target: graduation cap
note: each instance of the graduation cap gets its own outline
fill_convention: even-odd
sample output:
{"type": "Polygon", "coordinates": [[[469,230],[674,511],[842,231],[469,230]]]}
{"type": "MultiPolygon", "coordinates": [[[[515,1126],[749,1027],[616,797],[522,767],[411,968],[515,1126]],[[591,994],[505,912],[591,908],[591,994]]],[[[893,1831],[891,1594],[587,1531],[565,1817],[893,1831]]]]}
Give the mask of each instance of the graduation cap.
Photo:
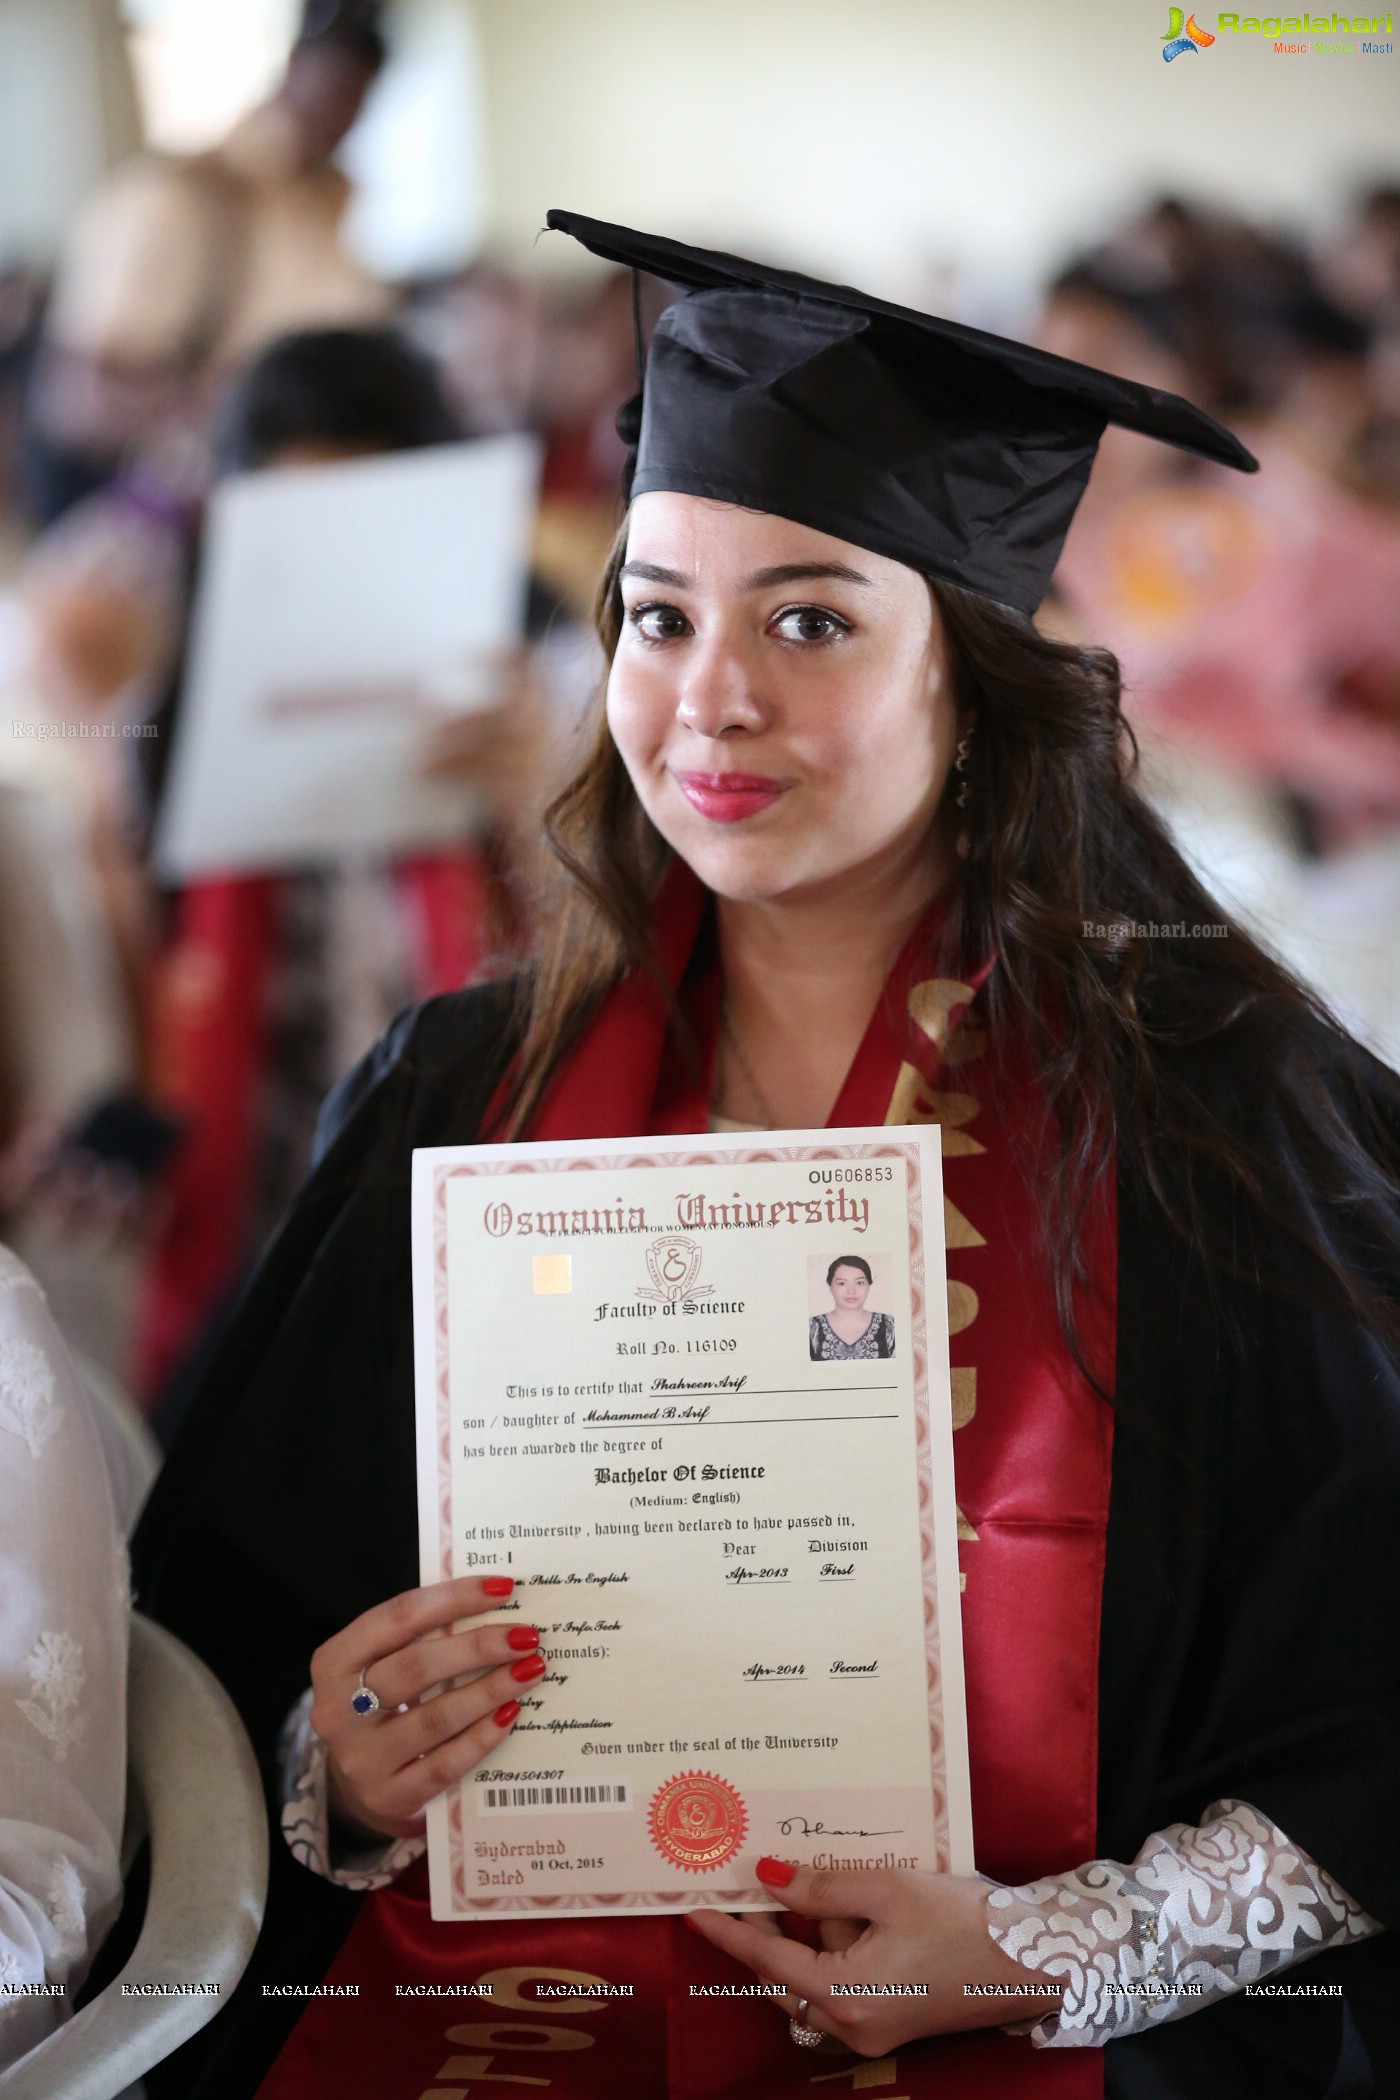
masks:
{"type": "Polygon", "coordinates": [[[1258,463],[1234,435],[1180,397],[1000,337],[791,272],[552,209],[546,223],[606,259],[677,287],[682,295],[659,317],[646,354],[640,403],[624,411],[619,428],[637,446],[630,493],[674,490],[784,516],[1030,613],[1043,597],[1106,425],[1114,423],[1244,471],[1258,463]]]}

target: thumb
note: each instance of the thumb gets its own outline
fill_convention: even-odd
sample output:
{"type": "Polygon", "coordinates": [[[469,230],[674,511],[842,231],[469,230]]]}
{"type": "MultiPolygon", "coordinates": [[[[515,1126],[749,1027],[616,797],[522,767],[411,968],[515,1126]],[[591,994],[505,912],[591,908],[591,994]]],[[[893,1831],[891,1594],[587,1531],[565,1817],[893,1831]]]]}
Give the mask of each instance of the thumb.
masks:
{"type": "Polygon", "coordinates": [[[807,1918],[877,1920],[887,1912],[897,1887],[896,1877],[885,1869],[861,1870],[820,1870],[803,1867],[766,1855],[758,1860],[755,1871],[759,1883],[790,1911],[807,1918]]]}

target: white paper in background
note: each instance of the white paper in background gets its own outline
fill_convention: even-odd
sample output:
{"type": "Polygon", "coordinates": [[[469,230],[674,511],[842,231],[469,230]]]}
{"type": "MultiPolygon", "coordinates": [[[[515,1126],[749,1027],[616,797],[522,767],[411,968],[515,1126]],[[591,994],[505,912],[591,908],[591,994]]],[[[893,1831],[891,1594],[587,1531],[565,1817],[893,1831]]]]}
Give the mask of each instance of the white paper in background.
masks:
{"type": "Polygon", "coordinates": [[[211,501],[186,687],[156,857],[162,875],[177,881],[216,871],[275,870],[367,851],[406,851],[460,839],[468,818],[461,790],[418,777],[426,732],[441,715],[491,703],[492,659],[519,642],[542,449],[534,438],[512,435],[353,462],[259,472],[227,483],[211,501]]]}

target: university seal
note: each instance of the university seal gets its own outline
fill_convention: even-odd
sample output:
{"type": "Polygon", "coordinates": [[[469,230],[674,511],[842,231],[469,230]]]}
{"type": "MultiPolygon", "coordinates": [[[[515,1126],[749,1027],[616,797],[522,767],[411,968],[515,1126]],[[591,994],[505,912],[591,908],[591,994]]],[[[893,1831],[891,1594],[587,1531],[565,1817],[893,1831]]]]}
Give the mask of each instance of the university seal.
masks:
{"type": "Polygon", "coordinates": [[[740,1796],[727,1781],[704,1771],[689,1771],[666,1781],[657,1791],[650,1804],[648,1816],[651,1839],[660,1853],[670,1862],[690,1872],[708,1872],[728,1862],[737,1851],[747,1831],[747,1816],[740,1796]]]}

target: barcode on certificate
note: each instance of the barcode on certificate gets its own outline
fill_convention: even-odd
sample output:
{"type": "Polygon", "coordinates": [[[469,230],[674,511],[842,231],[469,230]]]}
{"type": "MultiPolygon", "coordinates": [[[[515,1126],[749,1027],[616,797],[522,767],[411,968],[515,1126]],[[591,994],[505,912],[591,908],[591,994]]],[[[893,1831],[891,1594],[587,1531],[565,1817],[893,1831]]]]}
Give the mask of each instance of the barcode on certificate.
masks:
{"type": "Polygon", "coordinates": [[[515,1813],[543,1809],[571,1811],[626,1810],[631,1806],[630,1783],[623,1781],[605,1783],[580,1780],[563,1780],[550,1783],[506,1783],[479,1786],[476,1791],[477,1807],[482,1813],[515,1813]]]}

